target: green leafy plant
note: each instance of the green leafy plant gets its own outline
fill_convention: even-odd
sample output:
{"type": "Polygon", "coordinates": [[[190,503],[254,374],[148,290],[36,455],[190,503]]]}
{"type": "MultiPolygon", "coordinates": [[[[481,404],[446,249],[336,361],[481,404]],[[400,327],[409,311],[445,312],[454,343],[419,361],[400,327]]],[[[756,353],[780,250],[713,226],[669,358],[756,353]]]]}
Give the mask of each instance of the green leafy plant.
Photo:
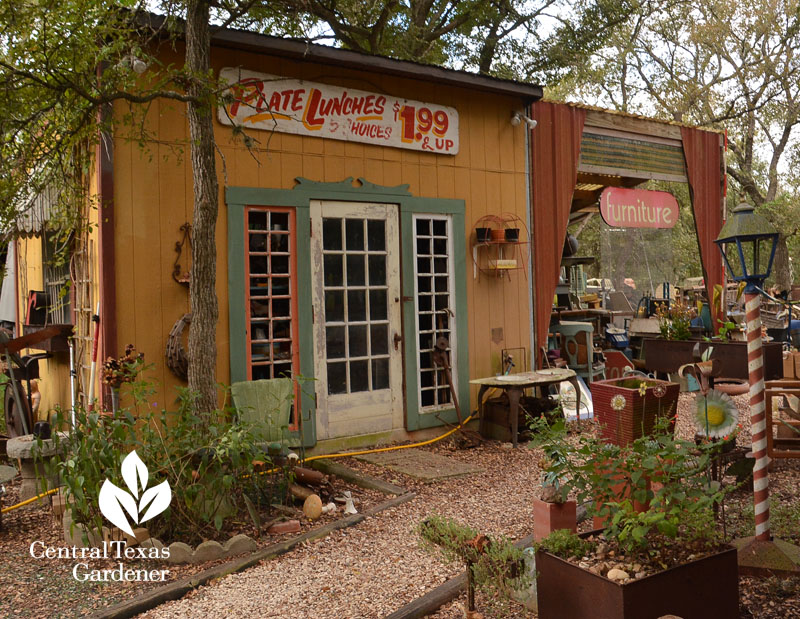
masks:
{"type": "MultiPolygon", "coordinates": [[[[133,407],[122,410],[114,417],[78,408],[75,412],[75,425],[71,421],[71,412],[57,411],[53,420],[54,426],[68,431],[64,434],[54,434],[60,452],[48,465],[48,476],[58,475],[63,483],[74,521],[98,532],[105,523],[97,505],[100,488],[106,479],[121,487],[121,460],[135,449],[153,477],[168,481],[173,494],[170,507],[155,520],[148,522],[150,532],[164,540],[198,541],[214,537],[227,521],[250,517],[259,526],[253,503],[247,496],[261,494],[261,486],[275,482],[269,475],[260,475],[271,466],[262,444],[253,436],[250,426],[233,420],[232,410],[224,409],[200,416],[193,412],[193,393],[181,389],[177,411],[155,411],[148,399],[153,385],[143,381],[132,382],[133,407]]],[[[285,469],[277,469],[278,476],[285,473],[285,469]]]]}
{"type": "Polygon", "coordinates": [[[448,518],[433,514],[417,525],[417,531],[426,550],[437,552],[448,562],[463,561],[471,572],[475,583],[492,603],[493,616],[513,616],[512,603],[512,593],[530,586],[530,578],[524,567],[524,552],[515,546],[512,541],[503,536],[488,537],[480,534],[477,530],[448,518]]]}
{"type": "Polygon", "coordinates": [[[659,331],[662,338],[672,340],[688,340],[691,336],[691,322],[697,315],[697,310],[681,300],[668,306],[664,303],[657,304],[656,313],[659,323],[659,331]]]}
{"type": "Polygon", "coordinates": [[[709,482],[706,474],[710,458],[716,449],[714,445],[696,445],[692,442],[676,439],[668,429],[666,420],[659,420],[653,436],[643,437],[624,447],[605,443],[591,435],[583,434],[575,440],[567,440],[563,420],[550,425],[544,420],[537,420],[531,425],[535,435],[531,445],[542,448],[549,463],[544,473],[544,483],[558,483],[575,496],[580,503],[586,503],[589,514],[606,520],[605,536],[616,539],[624,550],[634,553],[643,549],[652,535],[659,535],[673,539],[703,537],[708,531],[694,526],[701,521],[700,514],[709,513],[714,504],[721,501],[726,491],[718,484],[709,482]]]}
{"type": "Polygon", "coordinates": [[[559,529],[552,532],[538,543],[537,548],[544,550],[562,558],[567,559],[574,557],[579,558],[584,556],[589,553],[594,544],[583,539],[568,529],[559,529]]]}

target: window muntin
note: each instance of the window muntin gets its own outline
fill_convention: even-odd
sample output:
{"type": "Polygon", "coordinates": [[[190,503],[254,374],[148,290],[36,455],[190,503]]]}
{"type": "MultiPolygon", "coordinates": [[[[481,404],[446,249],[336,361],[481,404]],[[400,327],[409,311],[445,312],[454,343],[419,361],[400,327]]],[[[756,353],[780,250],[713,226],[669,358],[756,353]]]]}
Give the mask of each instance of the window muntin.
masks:
{"type": "Polygon", "coordinates": [[[328,391],[330,395],[388,389],[390,382],[387,251],[386,220],[348,217],[323,217],[322,222],[323,284],[328,391]]]}
{"type": "Polygon", "coordinates": [[[293,210],[264,207],[249,207],[245,211],[246,227],[245,270],[247,296],[248,348],[248,378],[252,380],[290,377],[298,372],[298,360],[296,270],[296,240],[295,219],[293,210]]]}
{"type": "MultiPolygon", "coordinates": [[[[418,400],[421,413],[453,408],[452,398],[444,369],[434,363],[434,351],[437,338],[445,337],[450,345],[446,350],[450,365],[455,366],[456,353],[453,330],[455,325],[453,292],[454,288],[452,261],[452,218],[448,215],[437,215],[421,214],[413,216],[414,245],[416,332],[418,348],[417,368],[418,380],[418,400]]],[[[458,371],[451,366],[451,375],[457,392],[456,376],[458,371]]]]}

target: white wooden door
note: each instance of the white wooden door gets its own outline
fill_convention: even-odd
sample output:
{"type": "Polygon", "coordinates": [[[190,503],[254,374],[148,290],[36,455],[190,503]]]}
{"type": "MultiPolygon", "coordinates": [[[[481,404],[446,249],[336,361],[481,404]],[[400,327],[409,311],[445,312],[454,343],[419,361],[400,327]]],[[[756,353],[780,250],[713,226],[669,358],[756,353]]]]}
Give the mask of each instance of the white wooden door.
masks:
{"type": "Polygon", "coordinates": [[[397,205],[320,201],[312,201],[311,206],[314,333],[318,439],[365,434],[403,427],[401,304],[398,211],[397,205]]]}

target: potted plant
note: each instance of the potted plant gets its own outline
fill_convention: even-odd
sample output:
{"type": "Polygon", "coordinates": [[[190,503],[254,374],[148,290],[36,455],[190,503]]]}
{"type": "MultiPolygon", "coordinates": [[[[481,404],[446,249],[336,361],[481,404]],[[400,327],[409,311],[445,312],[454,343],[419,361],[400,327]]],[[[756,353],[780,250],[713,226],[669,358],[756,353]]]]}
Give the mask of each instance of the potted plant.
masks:
{"type": "Polygon", "coordinates": [[[541,490],[540,496],[534,498],[533,510],[534,524],[534,541],[538,542],[557,530],[565,529],[573,532],[577,532],[577,504],[575,500],[568,500],[564,486],[548,484],[546,477],[541,490]]]}
{"type": "MultiPolygon", "coordinates": [[[[692,362],[695,354],[700,355],[712,346],[716,351],[714,356],[721,361],[721,376],[748,380],[747,342],[743,341],[731,341],[730,336],[739,329],[734,322],[718,320],[719,324],[718,335],[713,338],[694,338],[691,329],[691,321],[696,315],[696,310],[683,303],[676,303],[669,307],[659,303],[655,314],[658,319],[660,338],[642,338],[642,355],[648,372],[675,373],[679,367],[692,362]]],[[[783,377],[782,342],[764,342],[763,347],[765,380],[776,380],[783,377]]]]}
{"type": "Polygon", "coordinates": [[[736,550],[724,543],[714,525],[713,506],[722,500],[725,489],[705,476],[714,447],[675,439],[666,422],[659,423],[653,436],[639,438],[625,446],[609,444],[587,434],[567,441],[563,421],[550,426],[537,419],[534,444],[543,447],[548,458],[547,475],[557,475],[564,487],[581,502],[586,504],[589,515],[605,518],[606,528],[578,536],[561,529],[538,544],[536,558],[539,618],[588,617],[652,619],[671,614],[685,619],[738,617],[738,575],[736,550]],[[642,512],[634,509],[634,500],[647,507],[642,512]],[[627,483],[620,488],[619,477],[624,476],[627,483]],[[598,459],[606,466],[596,466],[598,459]]]}
{"type": "Polygon", "coordinates": [[[670,419],[670,427],[673,428],[680,388],[678,383],[634,376],[628,376],[619,378],[595,381],[590,384],[595,417],[601,425],[601,434],[607,441],[620,445],[629,444],[638,438],[652,433],[658,418],[670,419]]]}

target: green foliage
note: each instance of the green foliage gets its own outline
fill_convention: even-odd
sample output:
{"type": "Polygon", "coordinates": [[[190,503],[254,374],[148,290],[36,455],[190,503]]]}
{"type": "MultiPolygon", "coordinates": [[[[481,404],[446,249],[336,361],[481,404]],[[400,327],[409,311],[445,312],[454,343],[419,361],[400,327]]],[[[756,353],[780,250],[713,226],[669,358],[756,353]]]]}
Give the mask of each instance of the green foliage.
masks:
{"type": "MultiPolygon", "coordinates": [[[[132,450],[136,440],[135,434],[136,420],[129,410],[124,410],[116,417],[110,417],[78,408],[75,412],[75,425],[71,427],[71,412],[57,409],[52,420],[53,427],[64,429],[67,433],[63,439],[60,433],[53,432],[53,438],[60,452],[47,464],[48,476],[57,475],[64,486],[64,492],[71,505],[73,522],[86,525],[89,530],[99,531],[105,522],[98,506],[98,499],[101,488],[106,478],[121,487],[121,460],[132,450]]],[[[47,484],[43,478],[43,492],[47,484]]]]}
{"type": "Polygon", "coordinates": [[[191,392],[181,390],[177,412],[154,412],[146,397],[153,390],[149,384],[133,383],[136,415],[125,408],[114,418],[77,409],[74,426],[70,428],[70,414],[58,410],[54,419],[54,426],[68,429],[65,440],[57,436],[62,451],[51,465],[51,472],[59,475],[65,486],[68,499],[72,501],[73,520],[97,531],[104,523],[98,507],[99,491],[105,479],[124,489],[120,469],[122,459],[134,449],[148,467],[153,478],[168,481],[173,495],[169,510],[148,524],[152,534],[166,540],[194,542],[213,537],[230,519],[253,518],[253,505],[247,494],[257,495],[269,480],[255,471],[254,462],[259,461],[269,465],[269,459],[248,426],[232,421],[232,411],[222,410],[200,416],[193,412],[191,392]]]}
{"type": "Polygon", "coordinates": [[[181,390],[178,410],[173,413],[163,411],[157,420],[154,414],[147,417],[139,432],[143,459],[169,481],[173,494],[171,508],[158,523],[162,535],[168,539],[186,536],[188,531],[196,539],[212,537],[215,531],[219,531],[227,519],[248,513],[245,492],[253,485],[259,483],[259,476],[254,469],[255,460],[269,463],[269,459],[247,425],[232,422],[232,411],[224,410],[198,416],[193,410],[192,395],[186,390],[181,390]]]}
{"type": "Polygon", "coordinates": [[[637,439],[632,445],[625,447],[609,444],[590,435],[582,434],[577,439],[567,440],[563,420],[551,425],[543,420],[536,420],[531,424],[534,436],[531,446],[542,448],[549,463],[544,473],[544,484],[560,484],[581,503],[587,503],[588,515],[606,518],[605,536],[617,539],[624,549],[637,550],[646,546],[648,536],[658,534],[671,538],[692,539],[698,537],[710,540],[710,531],[701,525],[712,506],[722,500],[726,491],[717,483],[709,482],[706,473],[715,445],[696,446],[693,442],[676,439],[668,429],[666,420],[659,421],[654,436],[637,439]],[[635,503],[650,506],[641,513],[635,509],[635,503]]]}
{"type": "Polygon", "coordinates": [[[417,531],[426,550],[438,552],[447,562],[464,561],[472,571],[475,584],[482,589],[492,604],[493,616],[504,616],[510,614],[510,602],[512,593],[528,587],[531,579],[524,568],[524,553],[504,536],[490,538],[480,534],[474,529],[448,518],[433,514],[417,525],[417,531]]]}
{"type": "Polygon", "coordinates": [[[565,559],[574,557],[579,558],[588,554],[592,549],[593,544],[583,539],[568,529],[559,529],[554,531],[539,542],[537,548],[565,559]]]}
{"type": "Polygon", "coordinates": [[[696,317],[697,313],[695,308],[682,301],[678,301],[667,306],[663,303],[658,304],[656,313],[659,323],[659,330],[662,338],[672,340],[688,340],[691,336],[690,328],[692,319],[696,317]]]}

